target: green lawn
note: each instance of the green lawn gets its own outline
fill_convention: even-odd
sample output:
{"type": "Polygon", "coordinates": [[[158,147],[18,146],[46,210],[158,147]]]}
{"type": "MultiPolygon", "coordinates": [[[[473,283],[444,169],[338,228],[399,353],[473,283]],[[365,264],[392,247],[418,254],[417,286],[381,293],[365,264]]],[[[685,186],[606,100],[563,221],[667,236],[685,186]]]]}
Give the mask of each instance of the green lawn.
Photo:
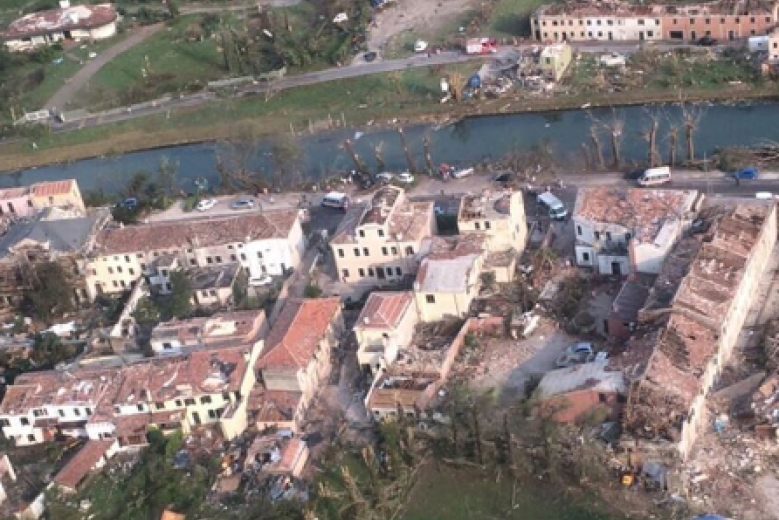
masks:
{"type": "Polygon", "coordinates": [[[200,16],[187,16],[179,19],[173,26],[164,28],[145,41],[120,55],[100,69],[86,86],[76,96],[72,105],[95,109],[147,100],[166,92],[174,92],[202,86],[205,82],[222,77],[225,73],[215,39],[200,41],[187,41],[185,34],[188,26],[198,21],[200,16]]]}
{"type": "Polygon", "coordinates": [[[498,0],[494,7],[488,22],[488,29],[485,34],[490,36],[499,38],[526,37],[530,37],[529,15],[537,8],[542,5],[550,2],[547,0],[498,0]]]}
{"type": "Polygon", "coordinates": [[[518,483],[512,506],[512,486],[510,480],[505,476],[497,483],[495,473],[484,473],[475,469],[462,470],[444,466],[439,471],[432,467],[423,471],[412,494],[409,506],[402,520],[471,520],[480,519],[523,520],[614,520],[618,519],[577,504],[562,495],[559,491],[543,489],[539,485],[518,483]]]}

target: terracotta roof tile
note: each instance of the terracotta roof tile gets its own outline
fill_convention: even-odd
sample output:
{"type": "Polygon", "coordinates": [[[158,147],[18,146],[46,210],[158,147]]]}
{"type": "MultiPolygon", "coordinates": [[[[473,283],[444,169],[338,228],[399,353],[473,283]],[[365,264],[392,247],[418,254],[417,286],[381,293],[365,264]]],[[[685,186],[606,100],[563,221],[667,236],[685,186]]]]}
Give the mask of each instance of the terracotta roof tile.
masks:
{"type": "Polygon", "coordinates": [[[62,469],[54,478],[54,481],[61,485],[74,490],[95,467],[103,456],[107,453],[115,441],[112,439],[108,440],[89,440],[84,446],[62,469]]]}
{"type": "Polygon", "coordinates": [[[121,228],[105,229],[98,233],[96,243],[98,254],[108,255],[147,251],[179,250],[184,247],[204,247],[255,240],[279,238],[287,238],[298,219],[298,211],[275,211],[263,213],[255,213],[234,217],[156,223],[147,225],[128,226],[121,228]]]}
{"type": "Polygon", "coordinates": [[[50,181],[37,183],[32,185],[30,188],[31,195],[38,197],[44,197],[70,193],[72,189],[73,185],[76,181],[73,179],[66,179],[68,180],[50,181]]]}
{"type": "Polygon", "coordinates": [[[315,353],[320,342],[325,336],[328,329],[340,312],[341,306],[338,298],[323,298],[321,299],[294,299],[287,302],[276,321],[266,341],[266,348],[265,352],[258,361],[258,367],[262,369],[269,368],[305,368],[315,353]]]}
{"type": "Polygon", "coordinates": [[[369,297],[363,309],[358,318],[356,327],[363,328],[396,328],[408,311],[414,301],[413,294],[409,291],[404,292],[373,292],[369,297]]]}

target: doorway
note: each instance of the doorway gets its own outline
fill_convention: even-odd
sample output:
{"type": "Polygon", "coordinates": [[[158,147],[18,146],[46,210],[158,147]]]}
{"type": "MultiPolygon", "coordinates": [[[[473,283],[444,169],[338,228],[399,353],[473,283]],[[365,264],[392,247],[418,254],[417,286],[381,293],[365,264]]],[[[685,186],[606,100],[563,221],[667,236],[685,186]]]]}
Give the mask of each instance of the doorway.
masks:
{"type": "Polygon", "coordinates": [[[376,272],[378,279],[385,279],[385,271],[383,267],[377,267],[376,270],[376,272]]]}
{"type": "Polygon", "coordinates": [[[194,425],[199,425],[201,424],[201,420],[198,412],[193,412],[192,416],[193,422],[196,424],[194,425]]]}
{"type": "Polygon", "coordinates": [[[621,263],[619,262],[612,262],[611,267],[611,268],[612,275],[618,276],[622,276],[621,267],[621,263]]]}

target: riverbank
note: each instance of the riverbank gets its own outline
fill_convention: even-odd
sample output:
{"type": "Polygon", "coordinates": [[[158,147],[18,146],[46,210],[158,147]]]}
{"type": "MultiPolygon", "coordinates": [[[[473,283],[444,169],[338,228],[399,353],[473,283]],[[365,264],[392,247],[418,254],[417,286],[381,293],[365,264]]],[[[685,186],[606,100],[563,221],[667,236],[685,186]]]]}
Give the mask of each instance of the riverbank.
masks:
{"type": "MultiPolygon", "coordinates": [[[[443,71],[417,69],[302,87],[268,96],[243,99],[225,99],[202,107],[146,117],[115,124],[45,136],[34,143],[22,141],[0,146],[0,170],[4,172],[50,164],[65,163],[84,158],[122,154],[127,152],[210,141],[244,139],[260,140],[283,134],[308,135],[340,127],[367,130],[426,123],[440,125],[471,117],[577,109],[586,104],[592,108],[673,103],[679,101],[679,92],[669,90],[609,93],[592,95],[527,98],[520,91],[511,97],[460,104],[438,102],[437,82],[443,71]]],[[[757,87],[736,85],[716,89],[684,91],[685,100],[692,102],[715,102],[773,100],[779,96],[773,85],[757,87]]],[[[467,64],[448,68],[448,72],[467,72],[472,65],[467,64]]]]}

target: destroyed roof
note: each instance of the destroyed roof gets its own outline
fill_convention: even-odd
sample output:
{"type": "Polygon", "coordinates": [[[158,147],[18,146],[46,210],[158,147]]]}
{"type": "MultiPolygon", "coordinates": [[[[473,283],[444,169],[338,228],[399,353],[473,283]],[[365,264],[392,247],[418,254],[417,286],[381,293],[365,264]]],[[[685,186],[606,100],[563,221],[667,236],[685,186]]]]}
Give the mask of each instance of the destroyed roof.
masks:
{"type": "Polygon", "coordinates": [[[63,180],[42,182],[31,185],[30,190],[31,195],[37,197],[46,197],[67,194],[73,191],[76,181],[75,179],[67,179],[63,180]]]}
{"type": "Polygon", "coordinates": [[[486,238],[483,234],[467,234],[454,237],[432,237],[428,245],[429,253],[422,262],[418,271],[414,285],[415,291],[429,293],[457,293],[467,291],[471,272],[475,267],[477,261],[484,251],[486,238]]]}
{"type": "Polygon", "coordinates": [[[54,481],[60,485],[76,491],[78,486],[93,469],[95,469],[100,460],[109,450],[115,441],[111,439],[105,440],[89,440],[54,477],[54,481]]]}
{"type": "Polygon", "coordinates": [[[617,188],[606,186],[581,188],[578,193],[573,215],[575,219],[584,219],[597,223],[621,226],[633,232],[633,236],[643,243],[654,243],[661,247],[668,239],[669,232],[662,232],[666,223],[680,219],[692,206],[698,194],[695,190],[667,190],[624,188],[617,188]]]}
{"type": "Polygon", "coordinates": [[[212,266],[207,266],[190,268],[187,275],[191,283],[192,289],[196,291],[214,289],[227,288],[232,286],[241,268],[240,263],[231,263],[231,264],[212,266]]]}
{"type": "Polygon", "coordinates": [[[288,300],[274,324],[266,341],[266,347],[256,366],[263,369],[290,368],[295,369],[305,369],[313,357],[319,347],[320,342],[327,337],[329,329],[340,312],[341,307],[339,298],[322,298],[318,299],[292,299],[288,300]]]}
{"type": "Polygon", "coordinates": [[[477,195],[469,194],[462,197],[459,207],[458,217],[458,221],[479,220],[493,220],[505,218],[510,218],[512,191],[500,191],[494,192],[486,188],[482,193],[477,195]]]}
{"type": "Polygon", "coordinates": [[[0,32],[0,39],[5,41],[19,39],[65,31],[70,31],[78,29],[89,29],[101,27],[117,20],[117,14],[111,4],[101,4],[92,6],[86,5],[79,5],[70,7],[40,11],[28,14],[12,22],[5,31],[0,32]]]}
{"type": "Polygon", "coordinates": [[[366,329],[394,329],[398,327],[408,311],[415,312],[413,293],[409,291],[403,292],[375,292],[371,293],[364,307],[357,320],[355,328],[366,329]]]}
{"type": "MultiPolygon", "coordinates": [[[[710,217],[710,228],[705,236],[696,235],[683,240],[679,245],[683,248],[684,256],[671,265],[665,265],[652,290],[649,304],[653,307],[639,311],[639,320],[646,322],[628,342],[626,351],[612,359],[612,368],[621,368],[629,380],[642,381],[641,390],[631,404],[642,410],[641,416],[647,424],[652,424],[654,413],[659,417],[684,417],[701,388],[701,378],[709,362],[716,356],[719,346],[719,336],[723,321],[729,314],[754,248],[758,242],[769,214],[775,217],[773,205],[739,204],[710,217]],[[676,277],[683,273],[685,264],[690,266],[679,282],[676,277]],[[666,403],[661,409],[654,405],[655,401],[666,403]],[[659,401],[649,395],[659,395],[659,401]]],[[[664,420],[657,419],[656,424],[665,424],[664,420]]]]}
{"type": "Polygon", "coordinates": [[[629,322],[638,323],[638,314],[640,309],[644,307],[649,295],[650,289],[655,280],[655,276],[641,273],[635,273],[624,282],[612,305],[612,310],[617,317],[624,322],[629,322]]]}
{"type": "Polygon", "coordinates": [[[250,404],[250,410],[257,410],[256,421],[261,422],[271,423],[274,422],[291,422],[299,407],[302,397],[302,393],[291,391],[269,391],[265,390],[261,395],[254,396],[254,402],[250,404]]]}
{"type": "Polygon", "coordinates": [[[420,407],[420,400],[423,396],[426,389],[437,381],[437,378],[419,378],[395,377],[387,374],[383,374],[376,383],[371,393],[368,405],[369,408],[395,409],[399,406],[406,408],[412,408],[420,407]]]}
{"type": "Polygon", "coordinates": [[[102,397],[112,381],[116,378],[118,373],[117,369],[77,369],[70,371],[62,371],[54,370],[28,373],[18,376],[12,385],[7,387],[0,409],[1,414],[14,414],[25,413],[34,408],[39,408],[49,405],[55,406],[62,405],[93,405],[102,397]]]}
{"type": "Polygon", "coordinates": [[[22,221],[11,226],[8,231],[0,240],[0,256],[5,256],[21,245],[32,244],[39,244],[49,252],[72,253],[81,251],[85,252],[91,245],[91,238],[93,234],[105,221],[108,215],[107,211],[98,211],[87,217],[71,218],[56,220],[44,220],[40,218],[30,221],[22,221]]]}
{"type": "Polygon", "coordinates": [[[428,234],[433,216],[433,210],[434,202],[411,202],[406,199],[402,189],[390,186],[386,186],[378,190],[369,204],[352,206],[340,223],[331,241],[334,244],[346,244],[355,242],[358,228],[362,226],[378,226],[386,228],[388,235],[385,240],[410,241],[418,241],[428,234]]]}
{"type": "Polygon", "coordinates": [[[169,222],[164,222],[107,229],[100,232],[97,238],[97,252],[104,255],[152,251],[177,251],[183,248],[209,247],[226,244],[278,238],[287,238],[298,219],[298,211],[273,211],[261,213],[252,213],[235,217],[215,218],[169,222]]]}
{"type": "Polygon", "coordinates": [[[182,320],[175,319],[170,321],[161,323],[153,329],[151,339],[158,341],[163,341],[167,339],[176,339],[185,343],[192,341],[197,341],[207,345],[237,346],[242,344],[250,347],[255,340],[259,339],[258,334],[266,320],[266,316],[264,310],[249,310],[218,313],[208,317],[201,317],[182,320]]]}
{"type": "Polygon", "coordinates": [[[542,398],[547,398],[558,395],[570,393],[582,390],[590,390],[602,393],[623,393],[625,389],[625,378],[621,371],[608,371],[608,360],[580,364],[570,367],[553,370],[544,375],[539,384],[538,389],[542,398]]]}
{"type": "Polygon", "coordinates": [[[160,402],[178,398],[196,397],[200,395],[239,391],[248,367],[250,352],[246,347],[220,349],[216,351],[196,351],[185,355],[151,359],[122,368],[120,381],[113,400],[115,405],[130,405],[141,403],[160,402]]]}
{"type": "Polygon", "coordinates": [[[8,188],[0,189],[0,200],[16,199],[17,198],[23,197],[29,193],[29,187],[14,187],[8,188]]]}
{"type": "Polygon", "coordinates": [[[537,9],[534,15],[582,17],[595,16],[608,18],[646,16],[677,16],[681,17],[698,16],[744,16],[764,14],[772,14],[769,2],[747,2],[740,0],[725,0],[712,2],[682,5],[676,4],[664,5],[660,4],[652,5],[635,4],[627,2],[571,2],[547,4],[537,9]]]}

